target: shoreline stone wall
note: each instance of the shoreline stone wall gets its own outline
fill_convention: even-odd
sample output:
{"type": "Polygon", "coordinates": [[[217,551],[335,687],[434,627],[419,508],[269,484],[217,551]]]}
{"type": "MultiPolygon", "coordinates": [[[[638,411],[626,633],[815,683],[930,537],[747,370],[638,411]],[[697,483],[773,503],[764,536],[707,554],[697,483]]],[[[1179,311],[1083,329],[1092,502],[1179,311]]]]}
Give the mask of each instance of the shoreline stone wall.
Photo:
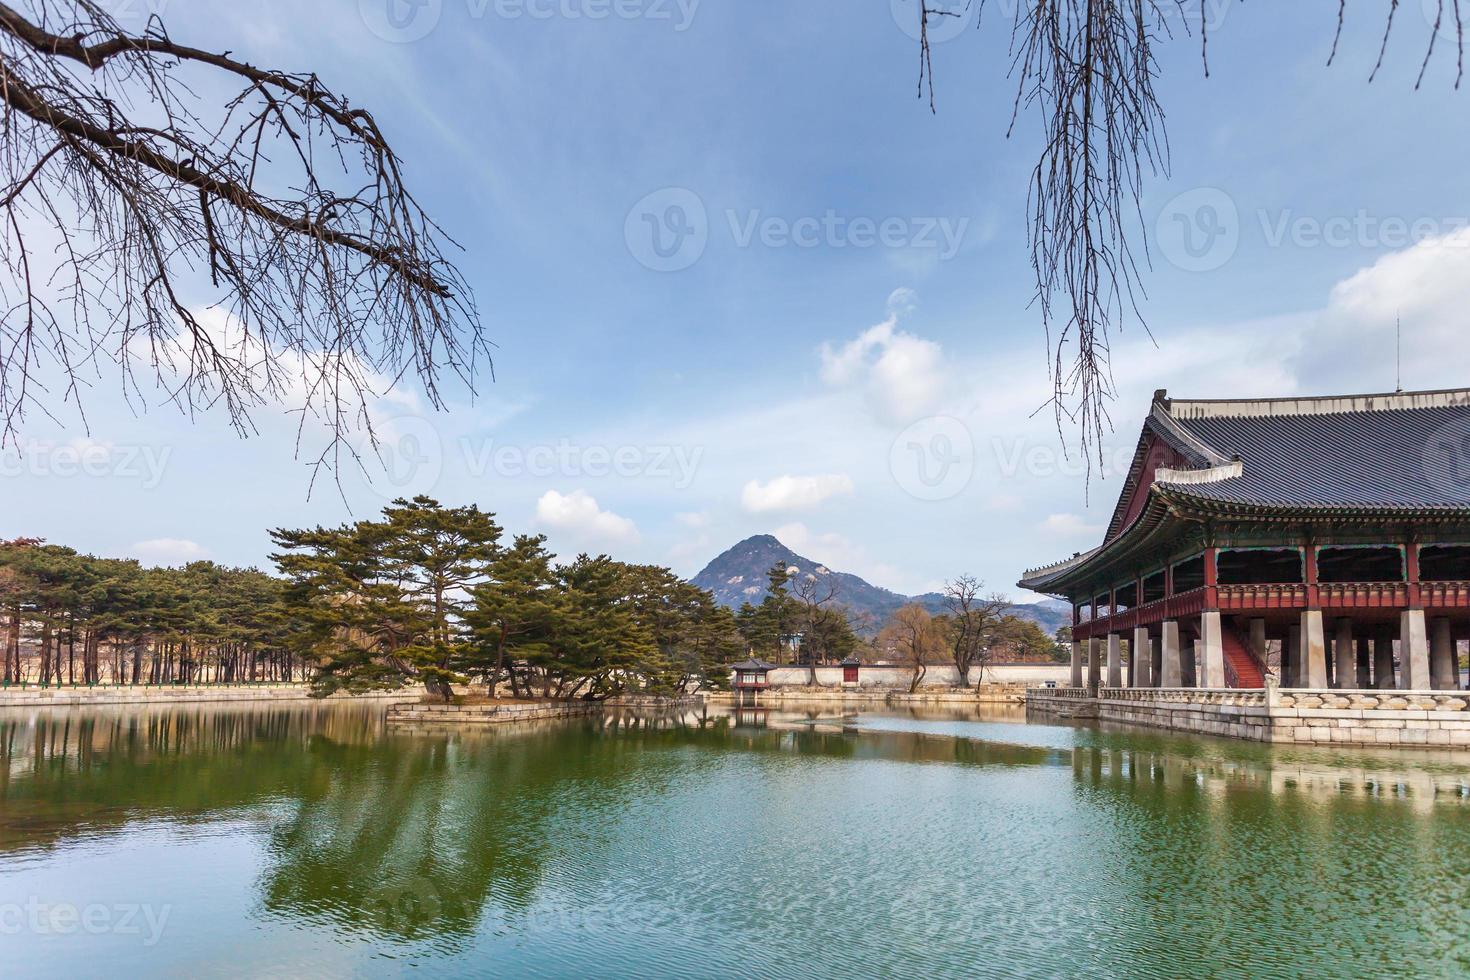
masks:
{"type": "Polygon", "coordinates": [[[428,703],[418,701],[394,703],[388,710],[388,723],[394,726],[430,726],[489,725],[564,718],[583,717],[599,714],[603,709],[603,704],[595,702],[498,703],[488,701],[468,704],[428,703]]]}
{"type": "Polygon", "coordinates": [[[1084,689],[1033,690],[1028,692],[1027,711],[1064,718],[1094,718],[1103,723],[1197,733],[1272,743],[1401,747],[1426,746],[1470,748],[1470,696],[1466,692],[1290,689],[1272,689],[1252,691],[1184,689],[1101,689],[1096,697],[1084,689]]]}
{"type": "Polygon", "coordinates": [[[598,716],[606,709],[677,709],[697,707],[706,703],[703,696],[668,697],[645,695],[626,695],[602,701],[564,701],[530,702],[478,701],[460,704],[448,704],[425,701],[421,698],[395,703],[389,707],[387,721],[395,728],[442,728],[446,726],[473,726],[500,725],[556,719],[598,716]]]}

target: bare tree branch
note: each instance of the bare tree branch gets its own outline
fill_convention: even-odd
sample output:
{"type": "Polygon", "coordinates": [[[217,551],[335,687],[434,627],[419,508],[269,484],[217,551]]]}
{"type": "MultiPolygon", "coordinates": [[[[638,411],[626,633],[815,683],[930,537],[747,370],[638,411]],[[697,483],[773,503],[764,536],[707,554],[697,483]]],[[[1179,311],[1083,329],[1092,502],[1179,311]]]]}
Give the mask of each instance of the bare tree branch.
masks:
{"type": "MultiPolygon", "coordinates": [[[[1201,59],[1207,76],[1210,26],[1202,0],[1017,0],[1011,31],[1012,71],[1018,86],[1013,106],[1012,133],[1022,108],[1035,109],[1044,127],[1041,149],[1028,192],[1028,233],[1038,304],[1046,333],[1053,390],[1050,402],[1063,441],[1068,426],[1078,429],[1083,456],[1101,462],[1102,438],[1111,426],[1107,405],[1115,394],[1110,365],[1110,335],[1131,320],[1148,329],[1138,305],[1145,295],[1141,272],[1148,259],[1148,240],[1140,205],[1145,177],[1169,174],[1169,152],[1164,113],[1156,91],[1159,46],[1198,27],[1201,59]],[[1200,3],[1198,19],[1191,16],[1189,3],[1200,3]]],[[[1461,0],[1435,0],[1437,13],[1415,85],[1419,86],[1452,15],[1457,53],[1456,89],[1463,78],[1464,46],[1461,0]]],[[[920,18],[920,97],[928,80],[930,107],[934,108],[933,61],[927,30],[931,17],[957,14],[939,7],[941,0],[918,0],[920,18]]],[[[1378,0],[1388,4],[1382,42],[1370,80],[1382,69],[1401,0],[1378,0]]],[[[1340,0],[1329,65],[1335,59],[1345,25],[1348,0],[1340,0]]],[[[983,16],[985,0],[971,0],[983,16]]]]}
{"type": "Polygon", "coordinates": [[[281,401],[300,414],[297,444],[309,419],[323,424],[330,437],[314,464],[338,467],[343,451],[357,461],[351,431],[373,432],[369,406],[382,389],[413,375],[435,407],[443,407],[442,382],[452,375],[474,392],[477,370],[490,353],[469,288],[443,249],[456,246],[421,208],[403,180],[401,162],[370,114],[329,89],[314,75],[261,69],[233,57],[174,42],[155,18],[141,35],[128,34],[95,0],[31,0],[26,13],[0,1],[0,208],[6,213],[0,261],[11,274],[0,286],[0,441],[12,440],[30,409],[50,415],[58,398],[83,414],[82,391],[111,367],[129,400],[146,399],[136,371],[143,367],[163,397],[188,415],[222,402],[238,432],[253,432],[252,409],[281,401]],[[234,84],[237,95],[210,101],[194,92],[234,84]]]}

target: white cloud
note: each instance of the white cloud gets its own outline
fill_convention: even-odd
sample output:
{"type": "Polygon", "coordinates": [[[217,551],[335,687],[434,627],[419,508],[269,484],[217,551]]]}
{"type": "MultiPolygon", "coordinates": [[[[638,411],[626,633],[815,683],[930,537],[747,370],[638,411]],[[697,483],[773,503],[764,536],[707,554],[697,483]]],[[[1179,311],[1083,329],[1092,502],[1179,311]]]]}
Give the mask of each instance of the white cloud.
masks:
{"type": "Polygon", "coordinates": [[[693,528],[700,528],[707,527],[711,521],[707,512],[699,511],[697,512],[681,512],[674,515],[675,521],[684,527],[693,528]]]}
{"type": "Polygon", "coordinates": [[[207,552],[203,547],[192,540],[172,538],[159,538],[135,542],[130,550],[132,555],[138,558],[145,565],[164,565],[177,566],[206,558],[207,552]]]}
{"type": "Polygon", "coordinates": [[[1291,366],[1312,392],[1391,391],[1396,379],[1396,322],[1402,321],[1402,382],[1410,390],[1464,385],[1463,365],[1470,354],[1470,332],[1465,331],[1464,312],[1470,305],[1470,228],[1447,235],[1424,240],[1411,247],[1382,257],[1334,286],[1325,308],[1308,319],[1309,325],[1297,334],[1291,366]]]}
{"type": "Polygon", "coordinates": [[[584,490],[579,489],[565,495],[553,490],[548,491],[539,498],[536,508],[536,517],[541,524],[556,529],[576,532],[595,540],[631,543],[638,541],[639,533],[632,520],[600,508],[596,500],[584,490]]]}
{"type": "Polygon", "coordinates": [[[784,475],[763,483],[753,480],[746,483],[742,492],[742,505],[748,512],[755,513],[809,508],[837,495],[853,495],[854,487],[851,478],[844,474],[826,474],[810,476],[798,476],[784,475]]]}
{"type": "Polygon", "coordinates": [[[948,393],[950,385],[939,344],[898,329],[900,316],[914,309],[918,298],[911,289],[899,289],[889,296],[889,315],[886,320],[865,330],[854,339],[838,347],[825,342],[820,349],[822,380],[831,387],[855,387],[862,390],[872,410],[884,422],[902,424],[938,411],[948,393]]]}

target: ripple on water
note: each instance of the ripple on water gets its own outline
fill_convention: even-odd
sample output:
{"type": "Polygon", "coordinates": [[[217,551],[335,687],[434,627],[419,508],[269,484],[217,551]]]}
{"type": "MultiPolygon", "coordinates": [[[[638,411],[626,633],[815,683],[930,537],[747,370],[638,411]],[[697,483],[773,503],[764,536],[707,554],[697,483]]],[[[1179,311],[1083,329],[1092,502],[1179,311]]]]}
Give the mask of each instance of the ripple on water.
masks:
{"type": "Polygon", "coordinates": [[[1108,732],[947,713],[769,714],[756,726],[732,726],[721,715],[607,724],[577,722],[518,731],[387,738],[369,718],[271,711],[251,725],[195,712],[185,735],[152,742],[149,727],[103,726],[83,754],[74,738],[58,759],[51,739],[13,739],[0,806],[0,884],[10,894],[122,896],[170,904],[176,913],[165,941],[143,950],[123,935],[60,945],[22,936],[8,963],[21,973],[62,975],[107,961],[120,973],[395,973],[417,968],[458,975],[1032,976],[1087,973],[1156,977],[1275,974],[1361,976],[1465,973],[1470,942],[1470,802],[1456,788],[1470,770],[1453,756],[1415,757],[1290,751],[1149,733],[1108,732]]]}

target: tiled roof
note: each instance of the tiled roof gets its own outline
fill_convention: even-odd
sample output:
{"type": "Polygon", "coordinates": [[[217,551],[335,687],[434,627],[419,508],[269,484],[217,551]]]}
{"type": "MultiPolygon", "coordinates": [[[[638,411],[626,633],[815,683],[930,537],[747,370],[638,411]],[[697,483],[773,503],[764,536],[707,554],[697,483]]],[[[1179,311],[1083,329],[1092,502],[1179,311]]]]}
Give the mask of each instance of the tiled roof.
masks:
{"type": "MultiPolygon", "coordinates": [[[[1240,475],[1209,482],[1190,482],[1187,495],[1210,500],[1258,505],[1315,508],[1470,509],[1470,404],[1450,404],[1448,399],[1430,406],[1266,413],[1259,408],[1273,403],[1243,403],[1261,414],[1229,414],[1229,403],[1214,403],[1211,413],[1192,418],[1176,409],[1169,411],[1171,421],[1224,458],[1240,458],[1240,475]]],[[[1387,405],[1413,404],[1408,395],[1405,401],[1388,401],[1387,405]]],[[[1337,408],[1344,400],[1332,400],[1326,407],[1337,408]]],[[[1172,481],[1160,479],[1165,488],[1172,481]]]]}
{"type": "Polygon", "coordinates": [[[756,659],[748,659],[748,660],[737,663],[731,665],[729,669],[736,671],[747,671],[751,672],[768,671],[775,670],[777,665],[756,659]]]}
{"type": "Polygon", "coordinates": [[[1444,391],[1264,400],[1202,401],[1172,400],[1159,391],[1144,428],[1171,446],[1185,462],[1184,468],[1158,468],[1149,492],[1151,507],[1140,508],[1129,527],[1118,527],[1127,498],[1138,488],[1143,441],[1105,543],[1092,551],[1028,573],[1021,586],[1043,591],[1116,553],[1142,534],[1154,533],[1174,503],[1227,508],[1275,508],[1285,511],[1450,511],[1458,521],[1470,520],[1470,388],[1444,391]]]}

